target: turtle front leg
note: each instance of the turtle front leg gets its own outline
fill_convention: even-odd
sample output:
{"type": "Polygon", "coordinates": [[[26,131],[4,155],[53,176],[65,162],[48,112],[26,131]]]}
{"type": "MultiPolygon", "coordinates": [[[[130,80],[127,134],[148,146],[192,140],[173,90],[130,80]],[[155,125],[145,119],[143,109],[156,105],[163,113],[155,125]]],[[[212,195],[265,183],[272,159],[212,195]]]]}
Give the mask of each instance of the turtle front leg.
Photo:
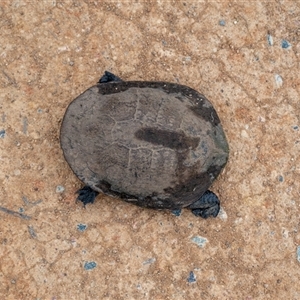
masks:
{"type": "Polygon", "coordinates": [[[115,82],[120,82],[123,80],[121,79],[112,73],[107,71],[105,71],[103,76],[99,79],[98,83],[102,83],[115,82]]]}
{"type": "Polygon", "coordinates": [[[96,198],[99,193],[88,186],[84,186],[83,188],[78,190],[78,191],[75,193],[79,195],[78,196],[76,200],[77,202],[77,200],[81,201],[84,205],[85,206],[90,203],[94,203],[95,198],[96,198]]]}
{"type": "Polygon", "coordinates": [[[208,190],[199,198],[199,199],[187,207],[187,208],[192,210],[192,212],[194,215],[202,217],[202,218],[215,217],[217,216],[220,210],[220,202],[217,196],[212,192],[208,190]]]}

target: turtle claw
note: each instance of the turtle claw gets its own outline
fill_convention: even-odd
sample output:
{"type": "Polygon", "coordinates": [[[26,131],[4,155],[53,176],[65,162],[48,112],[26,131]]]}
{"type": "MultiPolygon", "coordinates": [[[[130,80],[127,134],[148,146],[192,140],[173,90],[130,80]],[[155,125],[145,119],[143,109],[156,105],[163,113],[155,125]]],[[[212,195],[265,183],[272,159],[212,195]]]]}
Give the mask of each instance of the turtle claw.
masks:
{"type": "Polygon", "coordinates": [[[206,218],[211,217],[217,217],[218,214],[220,210],[220,202],[217,196],[212,192],[208,190],[195,202],[188,206],[187,208],[191,209],[193,214],[196,216],[199,216],[206,219],[206,218]]]}
{"type": "Polygon", "coordinates": [[[105,71],[103,76],[99,79],[98,83],[102,83],[115,82],[121,82],[122,80],[118,77],[112,73],[108,71],[105,71]]]}
{"type": "Polygon", "coordinates": [[[83,188],[78,190],[78,191],[75,193],[79,195],[78,196],[76,200],[77,201],[81,201],[84,205],[85,206],[90,203],[94,203],[94,201],[96,197],[99,193],[88,186],[84,186],[83,188]]]}
{"type": "Polygon", "coordinates": [[[217,217],[218,214],[220,210],[220,205],[215,205],[215,206],[205,209],[193,209],[191,210],[192,212],[195,216],[199,216],[205,219],[207,219],[209,217],[217,217]]]}

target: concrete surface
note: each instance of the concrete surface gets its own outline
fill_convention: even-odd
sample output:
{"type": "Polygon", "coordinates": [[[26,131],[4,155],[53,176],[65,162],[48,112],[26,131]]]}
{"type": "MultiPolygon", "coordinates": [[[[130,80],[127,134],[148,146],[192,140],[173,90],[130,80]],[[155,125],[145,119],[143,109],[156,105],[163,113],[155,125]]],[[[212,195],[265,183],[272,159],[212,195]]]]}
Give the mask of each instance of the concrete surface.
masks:
{"type": "Polygon", "coordinates": [[[300,56],[300,5],[298,1],[237,1],[233,2],[189,1],[29,1],[1,1],[0,8],[0,210],[0,299],[262,299],[300,299],[300,248],[299,217],[300,157],[299,105],[300,83],[299,68],[300,56]],[[213,103],[220,117],[230,145],[230,161],[212,188],[220,197],[223,211],[217,218],[206,220],[194,217],[187,209],[178,217],[167,211],[145,210],[109,197],[99,196],[95,204],[84,208],[76,202],[74,193],[81,185],[64,160],[59,143],[60,124],[67,105],[78,95],[97,81],[105,69],[111,71],[126,80],[157,80],[175,82],[188,85],[202,93],[213,103]]]}

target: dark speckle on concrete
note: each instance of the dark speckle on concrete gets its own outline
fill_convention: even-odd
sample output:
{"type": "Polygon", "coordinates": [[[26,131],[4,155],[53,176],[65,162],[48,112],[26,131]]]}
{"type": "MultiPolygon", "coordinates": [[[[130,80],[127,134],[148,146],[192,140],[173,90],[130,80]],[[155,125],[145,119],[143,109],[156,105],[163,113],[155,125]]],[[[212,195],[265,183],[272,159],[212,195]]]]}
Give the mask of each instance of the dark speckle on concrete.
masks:
{"type": "Polygon", "coordinates": [[[219,23],[220,26],[225,26],[226,24],[225,20],[220,20],[219,23]]]}
{"type": "Polygon", "coordinates": [[[90,270],[94,269],[97,265],[97,263],[93,261],[89,262],[85,262],[84,265],[84,269],[86,270],[90,270]]]}
{"type": "Polygon", "coordinates": [[[4,138],[6,133],[4,129],[0,130],[0,138],[4,138]]]}
{"type": "Polygon", "coordinates": [[[290,47],[291,45],[290,44],[287,40],[283,39],[281,42],[281,45],[283,49],[291,48],[290,47]]]}
{"type": "Polygon", "coordinates": [[[20,213],[23,213],[24,212],[24,208],[22,207],[20,207],[19,210],[20,213]]]}
{"type": "Polygon", "coordinates": [[[31,217],[21,213],[8,209],[4,207],[0,206],[0,211],[1,211],[8,214],[21,218],[26,220],[30,220],[31,218],[31,217]]]}
{"type": "Polygon", "coordinates": [[[281,175],[279,175],[278,178],[279,182],[283,182],[284,181],[284,177],[281,175]]]}
{"type": "Polygon", "coordinates": [[[86,230],[87,229],[87,225],[85,224],[81,224],[81,223],[77,225],[77,230],[81,231],[82,232],[86,230]]]}
{"type": "Polygon", "coordinates": [[[176,216],[180,216],[182,211],[181,209],[175,209],[177,210],[172,210],[172,214],[176,216]]]}
{"type": "Polygon", "coordinates": [[[33,227],[29,225],[28,228],[28,230],[32,238],[37,238],[36,232],[35,231],[33,227]]]}
{"type": "Polygon", "coordinates": [[[193,283],[196,282],[196,278],[194,273],[195,272],[191,271],[187,280],[189,283],[193,283]]]}
{"type": "Polygon", "coordinates": [[[23,133],[26,134],[27,134],[28,125],[28,121],[27,117],[23,117],[23,133]]]}
{"type": "Polygon", "coordinates": [[[26,196],[22,196],[22,199],[26,205],[32,205],[34,206],[40,204],[43,200],[40,199],[36,201],[29,201],[26,196]]]}
{"type": "Polygon", "coordinates": [[[299,126],[295,125],[291,127],[296,131],[300,130],[299,129],[299,126]]]}

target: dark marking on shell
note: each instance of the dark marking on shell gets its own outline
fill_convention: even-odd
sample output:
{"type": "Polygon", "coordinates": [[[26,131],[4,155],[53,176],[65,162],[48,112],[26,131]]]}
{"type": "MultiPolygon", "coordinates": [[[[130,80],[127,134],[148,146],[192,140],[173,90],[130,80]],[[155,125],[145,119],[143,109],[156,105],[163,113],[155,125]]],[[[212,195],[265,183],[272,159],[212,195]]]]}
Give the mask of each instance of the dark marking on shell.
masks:
{"type": "Polygon", "coordinates": [[[146,128],[142,128],[135,132],[135,136],[137,139],[145,141],[156,145],[160,145],[167,148],[179,150],[190,149],[195,149],[198,145],[200,141],[200,137],[187,137],[184,133],[153,128],[148,127],[146,128]]]}
{"type": "Polygon", "coordinates": [[[190,110],[198,117],[210,122],[216,126],[220,123],[220,120],[215,111],[213,108],[214,107],[206,107],[202,106],[198,105],[200,106],[190,106],[190,110]]]}
{"type": "Polygon", "coordinates": [[[188,97],[192,102],[194,106],[190,106],[191,111],[198,117],[202,118],[208,122],[212,122],[215,126],[219,124],[220,120],[218,116],[213,107],[205,107],[203,104],[203,100],[207,100],[204,96],[200,94],[195,90],[187,86],[170,83],[160,82],[134,81],[127,82],[122,82],[122,86],[117,82],[110,82],[106,84],[98,84],[98,92],[103,95],[107,95],[111,94],[118,93],[125,91],[132,87],[137,88],[146,88],[161,89],[168,94],[172,93],[177,94],[176,98],[182,102],[182,97],[188,97]]]}
{"type": "MultiPolygon", "coordinates": [[[[194,174],[193,172],[188,179],[181,182],[172,187],[166,188],[164,192],[171,194],[174,199],[173,201],[176,203],[180,200],[184,203],[192,203],[198,200],[204,193],[209,187],[212,181],[212,176],[215,177],[219,172],[219,168],[215,166],[211,166],[207,171],[199,174],[196,169],[194,174]]],[[[178,172],[183,171],[179,166],[178,172]]]]}

